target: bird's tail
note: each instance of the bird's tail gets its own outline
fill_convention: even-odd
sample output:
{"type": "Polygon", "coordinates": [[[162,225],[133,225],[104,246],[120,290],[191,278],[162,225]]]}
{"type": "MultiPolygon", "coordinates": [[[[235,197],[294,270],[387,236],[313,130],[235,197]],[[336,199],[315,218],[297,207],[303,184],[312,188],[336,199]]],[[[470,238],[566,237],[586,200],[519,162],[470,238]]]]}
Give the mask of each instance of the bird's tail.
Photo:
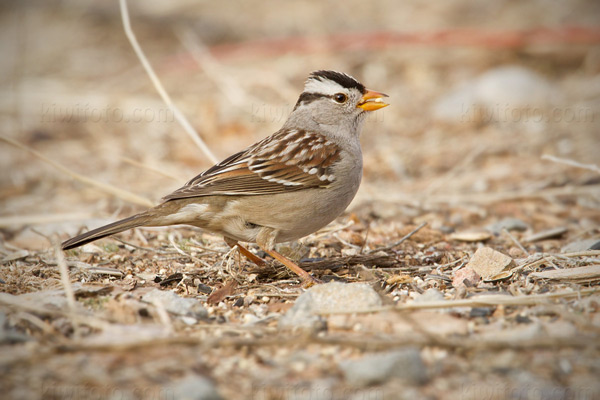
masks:
{"type": "Polygon", "coordinates": [[[142,213],[121,220],[95,229],[69,239],[62,243],[62,249],[66,250],[81,246],[88,243],[99,239],[108,236],[133,228],[147,225],[149,221],[149,217],[146,213],[142,213]]]}

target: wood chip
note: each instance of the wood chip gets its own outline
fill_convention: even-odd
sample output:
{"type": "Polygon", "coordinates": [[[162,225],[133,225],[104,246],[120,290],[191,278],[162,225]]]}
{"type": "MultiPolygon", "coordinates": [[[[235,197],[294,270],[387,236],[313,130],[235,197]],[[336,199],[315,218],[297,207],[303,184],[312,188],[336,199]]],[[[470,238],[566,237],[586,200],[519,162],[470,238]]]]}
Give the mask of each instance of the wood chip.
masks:
{"type": "Polygon", "coordinates": [[[476,242],[489,240],[492,236],[491,232],[484,230],[468,230],[466,231],[456,232],[450,235],[450,239],[454,240],[466,242],[476,242]]]}
{"type": "Polygon", "coordinates": [[[491,282],[500,281],[509,278],[513,275],[513,271],[502,271],[500,273],[488,278],[483,281],[487,282],[491,282]]]}
{"type": "Polygon", "coordinates": [[[208,304],[213,305],[218,304],[228,296],[232,294],[237,286],[237,282],[234,280],[230,280],[222,287],[216,290],[208,297],[207,302],[208,304]]]}
{"type": "Polygon", "coordinates": [[[561,236],[568,231],[568,227],[557,227],[559,228],[554,228],[542,231],[531,235],[523,239],[524,242],[533,242],[550,239],[556,238],[561,236]]]}

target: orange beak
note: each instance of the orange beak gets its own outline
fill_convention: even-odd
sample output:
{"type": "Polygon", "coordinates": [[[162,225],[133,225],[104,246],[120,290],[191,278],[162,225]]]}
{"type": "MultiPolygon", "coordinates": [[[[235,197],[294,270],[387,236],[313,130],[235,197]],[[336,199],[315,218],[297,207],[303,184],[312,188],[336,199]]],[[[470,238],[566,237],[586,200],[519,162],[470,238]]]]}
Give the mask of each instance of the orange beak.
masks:
{"type": "Polygon", "coordinates": [[[382,100],[383,97],[389,97],[386,94],[370,90],[367,90],[358,104],[357,107],[361,108],[366,111],[374,111],[385,107],[389,105],[382,100]]]}

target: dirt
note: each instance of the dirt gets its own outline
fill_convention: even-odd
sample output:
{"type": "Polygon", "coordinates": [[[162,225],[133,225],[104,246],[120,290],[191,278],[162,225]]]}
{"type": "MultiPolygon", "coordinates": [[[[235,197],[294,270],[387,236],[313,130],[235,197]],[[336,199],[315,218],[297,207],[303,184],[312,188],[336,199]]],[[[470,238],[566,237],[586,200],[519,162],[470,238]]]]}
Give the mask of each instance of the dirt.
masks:
{"type": "MultiPolygon", "coordinates": [[[[363,130],[364,176],[359,194],[344,214],[323,230],[279,249],[320,280],[367,283],[382,296],[382,308],[324,316],[326,329],[310,332],[278,328],[278,320],[306,290],[300,280],[253,245],[248,247],[269,264],[258,267],[230,249],[220,237],[191,227],[139,228],[65,253],[69,285],[62,279],[54,244],[86,230],[145,209],[140,203],[95,187],[34,155],[31,149],[77,174],[120,188],[153,204],[213,163],[190,139],[161,100],[123,33],[118,4],[93,1],[82,3],[8,2],[0,7],[3,52],[0,121],[1,137],[21,143],[23,149],[3,140],[0,144],[0,390],[10,398],[178,398],[185,377],[207,377],[188,395],[203,399],[199,386],[213,387],[225,399],[378,399],[397,398],[464,399],[588,399],[600,397],[600,298],[598,294],[600,255],[600,144],[599,9],[596,2],[476,3],[456,0],[440,4],[381,2],[309,3],[282,8],[274,2],[247,1],[236,11],[227,3],[133,2],[129,6],[136,36],[165,88],[219,160],[278,130],[294,103],[310,70],[329,68],[348,72],[373,89],[388,93],[391,105],[369,118],[363,130]],[[476,88],[483,73],[512,65],[537,75],[550,95],[534,104],[465,105],[450,119],[435,114],[441,100],[463,85],[476,88]],[[414,383],[393,376],[367,386],[348,380],[342,367],[346,361],[405,348],[417,348],[427,375],[414,383]],[[153,289],[175,292],[206,307],[207,316],[183,318],[141,298],[153,289]],[[486,246],[513,259],[501,273],[483,280],[467,266],[475,251],[486,246]],[[519,220],[506,228],[491,226],[509,218],[519,220]],[[76,303],[68,302],[70,287],[76,303]]],[[[490,96],[505,94],[500,84],[490,96]]]]}

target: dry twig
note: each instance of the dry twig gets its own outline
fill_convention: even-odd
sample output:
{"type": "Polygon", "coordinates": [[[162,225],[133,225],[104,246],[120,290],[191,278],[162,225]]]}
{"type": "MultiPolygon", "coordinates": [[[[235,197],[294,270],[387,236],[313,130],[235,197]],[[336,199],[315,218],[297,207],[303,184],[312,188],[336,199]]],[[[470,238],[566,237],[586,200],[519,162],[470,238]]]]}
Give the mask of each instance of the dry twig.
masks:
{"type": "Polygon", "coordinates": [[[181,41],[187,49],[196,63],[204,70],[207,76],[214,80],[216,85],[227,98],[231,104],[243,110],[251,101],[256,103],[256,99],[250,99],[245,90],[233,79],[226,73],[224,67],[218,60],[213,57],[207,47],[203,44],[195,33],[189,29],[180,29],[177,33],[181,41]]]}
{"type": "Polygon", "coordinates": [[[161,83],[143,52],[131,27],[126,0],[120,0],[120,4],[123,26],[127,37],[141,63],[152,82],[162,99],[172,112],[179,123],[192,140],[213,163],[218,163],[217,159],[206,145],[199,135],[192,126],[185,116],[173,102],[161,83]]]}
{"type": "Polygon", "coordinates": [[[179,182],[185,181],[185,178],[180,178],[170,174],[160,169],[142,163],[127,157],[120,157],[124,162],[137,167],[145,169],[152,172],[173,180],[179,182]]]}
{"type": "Polygon", "coordinates": [[[395,242],[390,245],[384,247],[373,249],[367,252],[367,254],[371,254],[375,252],[381,251],[390,250],[406,241],[420,230],[427,225],[427,222],[423,222],[417,227],[406,235],[396,242],[395,242]]]}
{"type": "Polygon", "coordinates": [[[496,306],[500,305],[507,306],[519,306],[540,304],[552,299],[579,297],[585,295],[589,295],[600,292],[599,288],[581,289],[576,292],[569,292],[549,293],[537,295],[518,296],[500,295],[487,295],[464,299],[435,301],[419,303],[402,304],[397,306],[381,307],[369,309],[353,310],[347,310],[332,312],[323,312],[322,315],[364,313],[388,311],[404,311],[420,309],[436,309],[462,307],[475,307],[496,306]]]}
{"type": "Polygon", "coordinates": [[[548,160],[553,162],[567,165],[583,169],[586,169],[600,174],[600,169],[597,165],[591,164],[583,164],[573,160],[562,158],[557,157],[550,155],[546,154],[542,156],[542,160],[548,160]]]}

